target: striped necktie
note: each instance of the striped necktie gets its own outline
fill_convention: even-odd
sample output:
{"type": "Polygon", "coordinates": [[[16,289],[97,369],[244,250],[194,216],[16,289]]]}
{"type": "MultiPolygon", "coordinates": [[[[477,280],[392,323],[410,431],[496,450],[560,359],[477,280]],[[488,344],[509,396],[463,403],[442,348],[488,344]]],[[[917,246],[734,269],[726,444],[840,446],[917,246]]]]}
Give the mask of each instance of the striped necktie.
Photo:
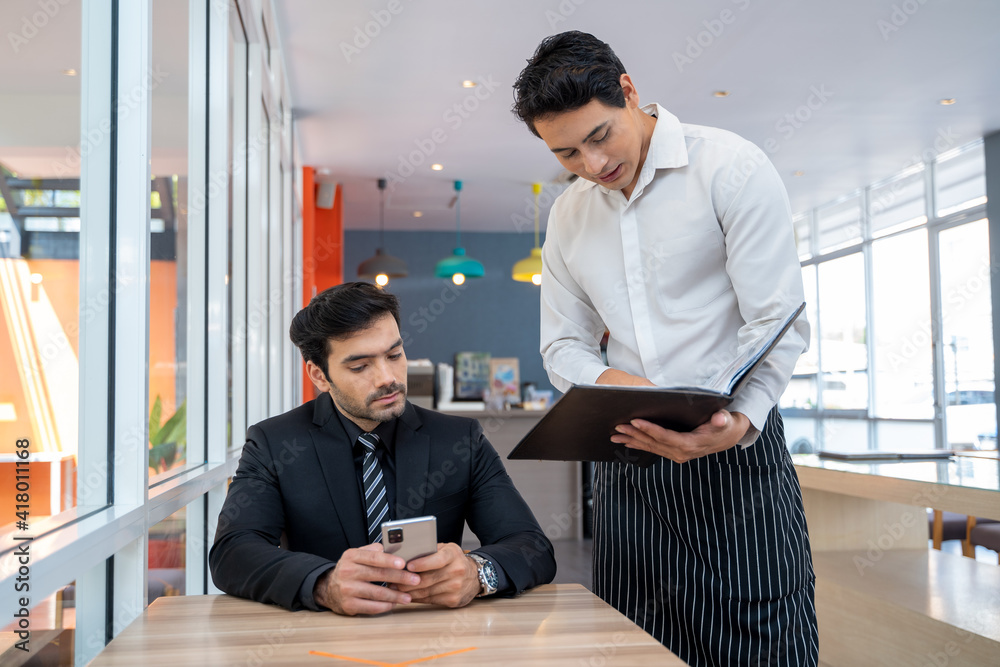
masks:
{"type": "Polygon", "coordinates": [[[358,442],[364,447],[363,470],[363,483],[368,524],[368,537],[369,543],[381,542],[381,523],[388,518],[388,503],[381,464],[375,452],[380,440],[377,435],[370,433],[362,433],[358,438],[358,442]]]}

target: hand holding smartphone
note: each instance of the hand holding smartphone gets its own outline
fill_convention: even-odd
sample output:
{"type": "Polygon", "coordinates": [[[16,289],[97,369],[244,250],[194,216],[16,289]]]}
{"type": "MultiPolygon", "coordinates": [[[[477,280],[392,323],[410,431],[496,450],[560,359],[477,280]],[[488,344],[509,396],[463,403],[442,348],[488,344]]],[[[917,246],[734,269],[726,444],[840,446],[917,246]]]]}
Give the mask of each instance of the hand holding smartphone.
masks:
{"type": "Polygon", "coordinates": [[[432,554],[437,552],[436,516],[424,516],[409,519],[385,522],[381,524],[382,542],[385,552],[396,555],[408,562],[416,558],[432,554]]]}

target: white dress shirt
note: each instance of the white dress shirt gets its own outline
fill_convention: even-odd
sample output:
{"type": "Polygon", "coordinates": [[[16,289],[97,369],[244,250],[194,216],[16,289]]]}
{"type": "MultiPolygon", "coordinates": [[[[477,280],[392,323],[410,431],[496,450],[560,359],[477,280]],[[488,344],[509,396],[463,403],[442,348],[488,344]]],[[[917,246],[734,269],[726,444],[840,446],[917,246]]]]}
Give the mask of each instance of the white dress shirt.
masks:
{"type": "MultiPolygon", "coordinates": [[[[593,384],[608,367],[602,362],[599,343],[606,328],[610,333],[607,352],[609,366],[647,379],[659,386],[702,386],[773,321],[782,319],[805,300],[786,191],[777,172],[759,147],[728,131],[683,123],[654,103],[641,110],[657,117],[647,154],[631,198],[580,178],[555,201],[549,216],[544,246],[541,291],[541,354],[551,383],[563,392],[575,384],[593,384]]],[[[753,426],[739,444],[753,443],[789,380],[798,356],[808,347],[809,323],[801,315],[728,408],[746,415],[753,426]]]]}

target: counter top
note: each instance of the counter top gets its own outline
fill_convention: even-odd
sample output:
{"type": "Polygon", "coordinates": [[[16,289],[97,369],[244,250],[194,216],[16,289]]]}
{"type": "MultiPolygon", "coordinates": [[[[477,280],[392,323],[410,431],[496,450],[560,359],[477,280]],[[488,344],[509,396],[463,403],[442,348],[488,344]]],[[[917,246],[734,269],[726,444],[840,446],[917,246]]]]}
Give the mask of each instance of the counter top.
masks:
{"type": "Polygon", "coordinates": [[[848,461],[821,459],[817,455],[792,455],[802,488],[862,498],[944,510],[974,516],[1000,520],[1000,460],[970,457],[954,457],[943,460],[917,461],[848,461]]]}
{"type": "Polygon", "coordinates": [[[512,409],[510,410],[497,411],[491,410],[438,410],[443,414],[458,416],[463,416],[482,420],[490,418],[502,420],[509,419],[539,419],[546,414],[550,410],[532,410],[512,409]]]}
{"type": "Polygon", "coordinates": [[[956,456],[948,459],[924,460],[848,461],[822,458],[814,454],[798,454],[791,456],[795,465],[867,475],[941,484],[966,488],[1000,491],[1000,460],[965,456],[956,456]]]}

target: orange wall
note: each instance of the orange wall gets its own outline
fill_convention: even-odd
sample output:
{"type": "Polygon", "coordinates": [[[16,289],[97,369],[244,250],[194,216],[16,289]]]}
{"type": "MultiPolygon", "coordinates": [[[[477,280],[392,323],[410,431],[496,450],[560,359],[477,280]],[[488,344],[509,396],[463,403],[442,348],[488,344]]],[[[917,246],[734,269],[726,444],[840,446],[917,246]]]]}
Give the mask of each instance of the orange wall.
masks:
{"type": "MultiPolygon", "coordinates": [[[[176,370],[175,351],[175,321],[177,302],[176,261],[152,260],[150,270],[150,396],[150,406],[158,393],[163,401],[164,415],[169,416],[176,408],[174,399],[176,370]]],[[[75,354],[79,359],[79,260],[28,260],[30,271],[43,275],[42,284],[75,354]]]]}
{"type": "Polygon", "coordinates": [[[176,325],[177,291],[176,261],[152,260],[150,270],[150,311],[149,334],[149,405],[151,409],[157,395],[161,396],[162,409],[161,424],[176,411],[175,393],[176,367],[175,337],[176,325]]]}
{"type": "MultiPolygon", "coordinates": [[[[157,394],[161,395],[163,421],[175,412],[175,384],[177,372],[175,354],[175,323],[177,303],[176,262],[156,260],[151,262],[150,276],[149,399],[151,407],[157,394]]],[[[29,270],[42,276],[42,285],[75,355],[79,360],[79,260],[46,259],[28,261],[29,270]]],[[[0,452],[12,452],[16,438],[28,437],[38,443],[37,428],[31,423],[18,372],[6,373],[0,383],[0,402],[14,404],[17,422],[0,422],[0,452]]],[[[0,368],[14,369],[13,345],[5,322],[0,322],[0,368]]],[[[78,442],[63,442],[63,452],[76,455],[78,442]]],[[[57,412],[60,408],[56,405],[51,408],[57,412]]]]}
{"type": "MultiPolygon", "coordinates": [[[[343,198],[341,185],[336,186],[333,209],[325,209],[316,207],[317,185],[315,181],[315,170],[311,167],[303,167],[303,307],[318,293],[330,287],[343,283],[343,198]]],[[[308,401],[315,397],[315,390],[303,367],[303,400],[308,401]]]]}

